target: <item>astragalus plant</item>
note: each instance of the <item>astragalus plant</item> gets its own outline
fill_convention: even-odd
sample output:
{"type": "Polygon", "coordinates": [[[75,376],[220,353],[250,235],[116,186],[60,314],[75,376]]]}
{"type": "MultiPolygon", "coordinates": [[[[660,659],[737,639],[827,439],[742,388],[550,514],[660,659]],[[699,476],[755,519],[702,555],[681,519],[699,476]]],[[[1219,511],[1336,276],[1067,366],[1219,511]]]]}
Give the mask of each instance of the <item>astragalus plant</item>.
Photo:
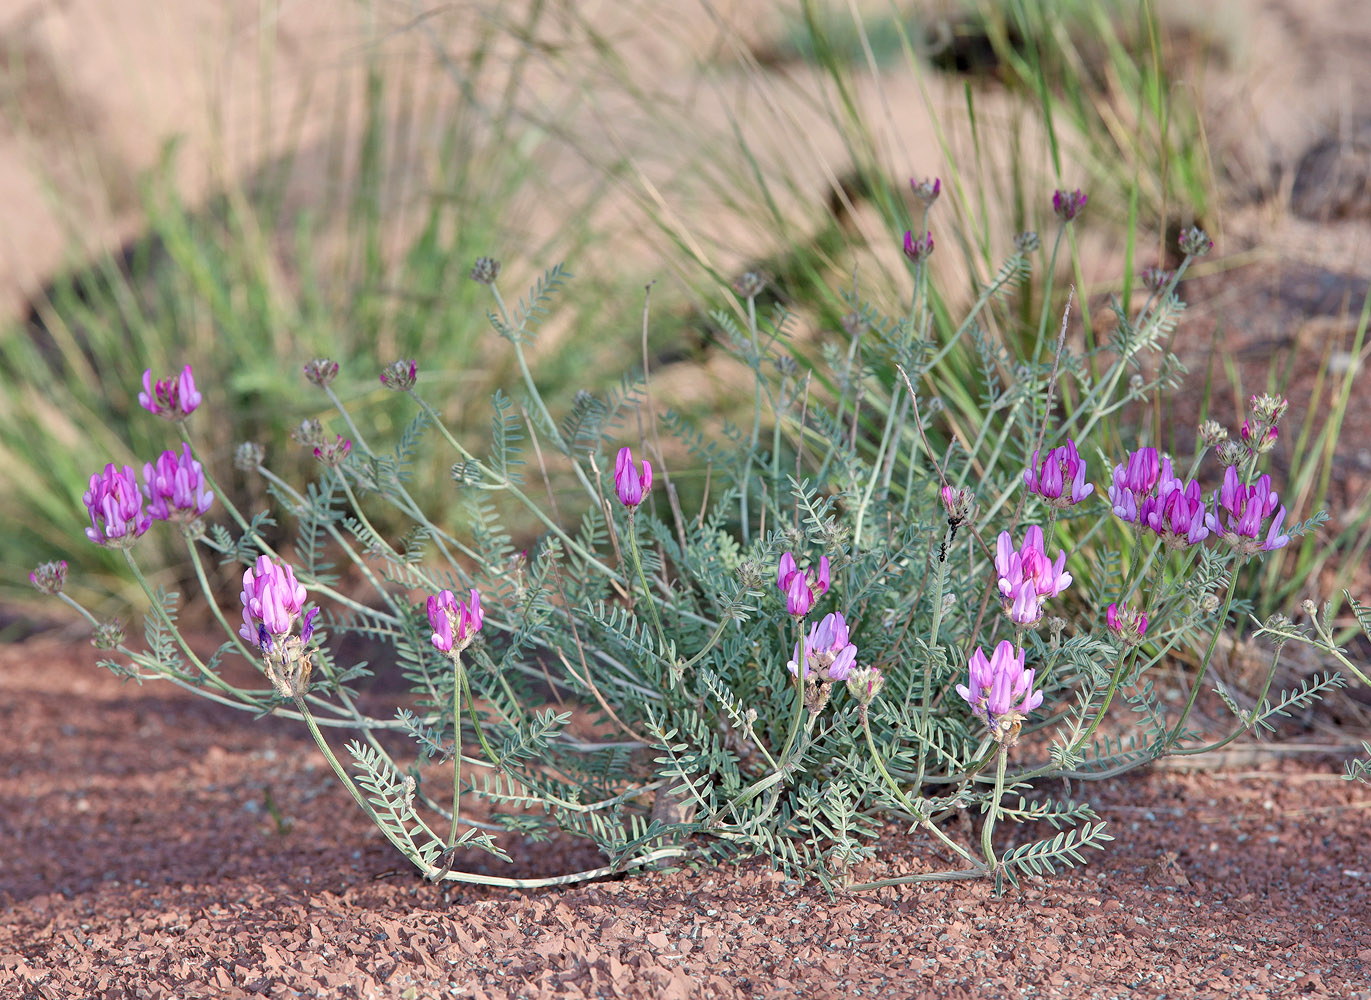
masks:
{"type": "MultiPolygon", "coordinates": [[[[122,676],[163,679],[229,706],[302,720],[357,805],[426,877],[517,886],[573,881],[678,857],[709,862],[763,855],[785,870],[849,888],[924,879],[991,878],[998,885],[1074,862],[1111,839],[1088,801],[1053,797],[1065,777],[1076,791],[1168,755],[1205,753],[1342,683],[1336,673],[1269,697],[1279,644],[1264,686],[1246,708],[1207,672],[1221,633],[1242,608],[1233,600],[1239,570],[1317,522],[1294,523],[1260,466],[1285,409],[1282,399],[1257,396],[1239,433],[1206,425],[1196,455],[1164,455],[1110,414],[1141,411],[1178,371],[1162,347],[1184,308],[1174,292],[1186,264],[1211,246],[1198,230],[1184,234],[1182,272],[1149,274],[1147,302],[1132,316],[1117,307],[1111,335],[1071,348],[1069,310],[1036,341],[998,335],[984,321],[1031,280],[1040,240],[1024,233],[949,340],[934,341],[927,288],[937,222],[903,244],[916,291],[904,315],[888,318],[854,297],[842,340],[827,342],[817,369],[796,362],[785,312],[758,315],[765,279],[749,272],[734,284],[736,311],[715,316],[738,359],[756,376],[746,421],[710,436],[651,404],[650,384],[631,380],[607,398],[580,392],[566,413],[549,412],[524,352],[566,275],[555,268],[513,307],[500,295],[498,262],[478,260],[471,277],[488,288],[492,331],[505,340],[523,385],[493,395],[489,447],[475,448],[452,433],[444,418],[454,402],[427,394],[424,359],[385,360],[380,382],[409,399],[413,418],[396,440],[378,440],[348,414],[333,380],[374,377],[319,358],[303,364],[302,389],[326,395],[337,417],[299,428],[300,451],[275,456],[243,443],[236,465],[268,483],[273,510],[229,509],[195,433],[205,419],[191,373],[145,384],[142,405],[183,438],[141,471],[109,465],[89,482],[90,541],[122,550],[135,577],[139,535],[177,528],[226,641],[206,660],[177,632],[177,596],[150,588],[145,650],[129,649],[117,625],[96,622],[96,644],[122,655],[102,662],[122,676]],[[467,872],[471,850],[506,858],[502,838],[555,832],[588,838],[606,855],[604,867],[539,881],[467,872]],[[972,438],[960,432],[927,389],[954,348],[978,358],[984,419],[972,438]],[[862,864],[879,851],[894,822],[927,839],[926,861],[899,878],[862,882],[862,864]],[[366,672],[402,675],[412,692],[390,717],[364,714],[355,684],[366,672]],[[416,468],[451,467],[450,503],[421,510],[405,487],[416,468]],[[1155,669],[1177,651],[1193,651],[1200,665],[1182,692],[1158,691],[1155,669]],[[1213,686],[1236,718],[1219,732],[1194,723],[1197,697],[1213,686]],[[381,643],[390,653],[366,665],[342,661],[336,649],[350,635],[381,643]],[[220,669],[235,657],[257,666],[265,682],[239,688],[220,669]],[[205,561],[235,566],[241,593],[214,589],[205,561]],[[948,821],[964,812],[980,823],[969,839],[948,821]],[[400,536],[375,529],[399,516],[410,526],[400,536]],[[514,538],[509,525],[531,523],[537,536],[514,538]],[[295,530],[290,546],[271,543],[287,523],[295,530]]],[[[1059,224],[1071,226],[1087,200],[1078,192],[1057,194],[1059,224]]],[[[34,573],[39,589],[60,594],[63,567],[49,563],[34,573]]],[[[937,184],[915,185],[928,219],[937,184]]]]}

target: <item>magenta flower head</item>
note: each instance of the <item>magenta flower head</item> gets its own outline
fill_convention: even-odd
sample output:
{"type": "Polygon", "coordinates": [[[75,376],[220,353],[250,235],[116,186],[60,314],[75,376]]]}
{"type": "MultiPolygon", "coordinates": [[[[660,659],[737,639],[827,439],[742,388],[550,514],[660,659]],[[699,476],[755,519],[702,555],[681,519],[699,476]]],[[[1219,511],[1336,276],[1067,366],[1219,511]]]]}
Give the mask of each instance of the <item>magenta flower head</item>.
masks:
{"type": "Polygon", "coordinates": [[[1065,222],[1070,222],[1076,218],[1088,202],[1088,196],[1078,188],[1069,192],[1063,189],[1055,190],[1052,200],[1054,213],[1065,222]]]}
{"type": "Polygon", "coordinates": [[[650,489],[652,481],[652,471],[650,463],[645,459],[642,463],[642,472],[641,477],[635,465],[630,447],[626,446],[620,449],[616,458],[615,483],[617,495],[623,505],[630,508],[636,508],[650,489]]]}
{"type": "Polygon", "coordinates": [[[57,595],[62,591],[68,570],[68,565],[66,560],[46,562],[38,565],[30,574],[31,584],[41,593],[48,595],[57,595]]]}
{"type": "Polygon", "coordinates": [[[1064,508],[1079,504],[1094,492],[1095,486],[1085,481],[1086,466],[1073,441],[1068,438],[1065,444],[1048,452],[1046,458],[1039,462],[1039,452],[1035,450],[1031,467],[1024,474],[1024,480],[1030,491],[1042,497],[1051,507],[1064,508]]]}
{"type": "Polygon", "coordinates": [[[102,474],[92,476],[83,499],[91,520],[91,526],[85,530],[88,538],[96,544],[126,549],[151,526],[152,518],[143,509],[144,496],[138,486],[133,467],[125,465],[121,471],[111,463],[106,466],[102,474]]]}
{"type": "Polygon", "coordinates": [[[178,377],[153,382],[149,368],[143,376],[144,391],[139,394],[139,402],[147,411],[172,420],[184,420],[198,407],[202,398],[195,385],[191,367],[188,363],[178,377]]]}
{"type": "Polygon", "coordinates": [[[939,178],[935,177],[931,179],[916,180],[911,178],[909,183],[914,196],[927,207],[936,202],[940,194],[941,183],[939,178]]]}
{"type": "Polygon", "coordinates": [[[1064,570],[1066,554],[1059,550],[1054,562],[1047,557],[1042,529],[1035,524],[1027,529],[1024,542],[1016,551],[1008,531],[1002,532],[997,539],[996,566],[1004,610],[1016,624],[1032,626],[1042,619],[1044,601],[1061,593],[1072,581],[1072,576],[1064,570]]]}
{"type": "Polygon", "coordinates": [[[307,643],[313,632],[313,623],[319,609],[315,607],[305,614],[304,605],[307,595],[305,588],[297,581],[291,565],[274,563],[267,555],[260,555],[253,566],[244,572],[241,596],[243,624],[239,631],[242,638],[266,652],[292,634],[297,624],[301,624],[300,643],[307,643]]]}
{"type": "Polygon", "coordinates": [[[821,557],[817,572],[801,572],[792,554],[787,551],[779,560],[777,583],[785,598],[788,613],[797,618],[805,617],[817,599],[828,591],[830,584],[830,567],[826,556],[821,557]]]}
{"type": "Polygon", "coordinates": [[[797,673],[802,658],[804,666],[804,675],[807,679],[817,671],[823,673],[823,680],[846,681],[855,665],[857,648],[850,640],[849,628],[843,616],[838,613],[830,613],[812,627],[804,642],[802,651],[800,645],[796,645],[793,659],[787,664],[791,674],[797,673]]]}
{"type": "Polygon", "coordinates": [[[382,370],[379,377],[381,382],[385,387],[397,391],[408,391],[412,389],[417,379],[417,366],[415,361],[411,359],[395,361],[382,370]]]}
{"type": "Polygon", "coordinates": [[[1034,670],[1024,667],[1024,652],[1005,640],[1000,642],[989,660],[978,646],[969,659],[969,685],[956,685],[956,691],[970,706],[974,715],[991,727],[994,738],[998,740],[1013,740],[1024,717],[1043,703],[1043,693],[1033,691],[1034,670]]]}
{"type": "Polygon", "coordinates": [[[429,622],[433,630],[431,641],[439,651],[450,655],[459,653],[471,643],[483,624],[483,616],[478,591],[473,588],[469,605],[457,601],[452,591],[444,590],[427,598],[427,611],[429,622]]]}
{"type": "Polygon", "coordinates": [[[213,503],[214,495],[206,486],[201,464],[193,458],[189,444],[183,443],[181,454],[170,450],[164,451],[155,464],[147,463],[144,467],[144,494],[149,499],[148,513],[154,520],[174,520],[188,522],[205,513],[213,503]]]}
{"type": "Polygon", "coordinates": [[[1288,511],[1279,502],[1278,494],[1272,489],[1270,475],[1263,474],[1252,485],[1242,485],[1234,466],[1226,468],[1223,485],[1214,496],[1214,512],[1208,515],[1207,526],[1242,554],[1249,556],[1259,551],[1270,551],[1284,547],[1291,539],[1280,531],[1288,511]],[[1263,535],[1263,525],[1269,517],[1270,523],[1263,535]]]}
{"type": "MultiPolygon", "coordinates": [[[[1207,508],[1198,482],[1185,483],[1181,480],[1164,475],[1159,481],[1155,495],[1145,497],[1139,510],[1139,522],[1158,534],[1169,547],[1178,548],[1201,543],[1209,534],[1207,508]]],[[[1170,474],[1169,462],[1163,472],[1170,474]]]]}
{"type": "Polygon", "coordinates": [[[915,239],[911,231],[905,231],[903,248],[904,253],[911,263],[918,264],[927,259],[934,250],[934,242],[930,232],[926,232],[923,238],[915,239]]]}
{"type": "Polygon", "coordinates": [[[1107,607],[1106,620],[1108,630],[1126,645],[1133,646],[1141,642],[1146,632],[1148,621],[1146,614],[1141,613],[1128,606],[1119,607],[1116,603],[1112,603],[1107,607]]]}

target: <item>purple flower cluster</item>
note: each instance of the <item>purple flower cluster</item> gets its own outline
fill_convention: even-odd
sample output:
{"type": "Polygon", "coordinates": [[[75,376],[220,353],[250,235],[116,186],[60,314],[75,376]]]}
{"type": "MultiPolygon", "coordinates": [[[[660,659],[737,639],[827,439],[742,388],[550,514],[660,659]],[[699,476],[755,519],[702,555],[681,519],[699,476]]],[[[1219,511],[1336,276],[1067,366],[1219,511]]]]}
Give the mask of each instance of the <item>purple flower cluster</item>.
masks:
{"type": "Polygon", "coordinates": [[[1148,621],[1147,615],[1136,611],[1128,606],[1119,607],[1116,603],[1112,603],[1107,607],[1106,622],[1109,631],[1127,645],[1135,645],[1141,642],[1146,632],[1148,621]]]}
{"type": "Polygon", "coordinates": [[[1160,456],[1156,448],[1146,447],[1130,453],[1128,459],[1114,468],[1109,494],[1114,513],[1122,519],[1153,531],[1171,546],[1178,547],[1197,544],[1208,537],[1207,512],[1200,485],[1195,480],[1187,483],[1176,476],[1169,458],[1160,456]]]}
{"type": "Polygon", "coordinates": [[[969,658],[969,685],[956,685],[956,691],[971,707],[973,714],[987,723],[998,739],[1009,733],[1022,718],[1042,704],[1043,694],[1033,690],[1034,670],[1025,668],[1025,652],[1004,639],[999,644],[988,659],[978,646],[969,658]]]}
{"type": "Polygon", "coordinates": [[[242,638],[269,654],[301,624],[299,643],[307,644],[313,633],[314,620],[320,611],[317,607],[304,612],[304,605],[307,595],[305,588],[298,582],[290,565],[276,563],[265,555],[260,555],[254,566],[244,571],[241,597],[243,624],[239,631],[242,638]]]}
{"type": "Polygon", "coordinates": [[[444,590],[427,598],[427,619],[433,629],[431,640],[435,648],[446,654],[459,653],[471,643],[483,624],[483,613],[478,592],[473,587],[469,604],[457,601],[452,591],[444,590]]]}
{"type": "Polygon", "coordinates": [[[821,556],[817,571],[800,572],[794,557],[790,552],[786,552],[779,561],[777,581],[778,587],[785,597],[787,612],[797,618],[805,617],[817,599],[828,591],[830,584],[830,566],[826,556],[821,556]]]}
{"type": "Polygon", "coordinates": [[[1064,508],[1080,503],[1094,492],[1094,485],[1086,482],[1086,464],[1080,455],[1074,442],[1069,437],[1064,445],[1053,449],[1039,462],[1039,452],[1035,449],[1031,466],[1024,474],[1024,480],[1030,491],[1045,499],[1051,507],[1064,508]]]}
{"type": "Polygon", "coordinates": [[[1071,575],[1065,572],[1066,553],[1059,551],[1054,561],[1046,555],[1043,531],[1038,525],[1032,525],[1027,530],[1023,544],[1016,549],[1007,530],[998,536],[995,564],[999,577],[999,587],[1005,612],[1017,625],[1034,626],[1042,619],[1044,601],[1063,592],[1072,581],[1071,575]]]}
{"type": "Polygon", "coordinates": [[[143,508],[144,494],[139,488],[133,468],[127,465],[120,469],[111,463],[104,468],[104,473],[92,476],[83,499],[91,520],[91,526],[85,529],[86,536],[96,544],[118,548],[127,548],[150,527],[153,519],[143,508]]]}
{"type": "Polygon", "coordinates": [[[856,661],[857,647],[851,643],[849,628],[842,614],[830,613],[812,627],[803,644],[803,653],[798,642],[788,668],[792,674],[798,673],[800,662],[804,664],[804,675],[807,679],[816,672],[822,672],[824,680],[847,681],[856,661]]]}
{"type": "Polygon", "coordinates": [[[1242,485],[1234,467],[1230,466],[1226,469],[1223,485],[1214,496],[1214,511],[1207,516],[1208,527],[1227,541],[1235,548],[1247,555],[1263,550],[1269,551],[1284,547],[1291,539],[1280,531],[1287,513],[1285,507],[1279,504],[1278,494],[1271,488],[1271,476],[1264,474],[1250,485],[1242,485]],[[1267,519],[1271,520],[1263,533],[1263,526],[1267,519]]]}
{"type": "Polygon", "coordinates": [[[616,458],[615,481],[616,492],[621,503],[626,507],[635,508],[641,504],[646,494],[650,491],[652,480],[652,471],[650,463],[645,459],[642,463],[642,472],[640,476],[634,461],[631,449],[626,445],[620,449],[616,458]]]}

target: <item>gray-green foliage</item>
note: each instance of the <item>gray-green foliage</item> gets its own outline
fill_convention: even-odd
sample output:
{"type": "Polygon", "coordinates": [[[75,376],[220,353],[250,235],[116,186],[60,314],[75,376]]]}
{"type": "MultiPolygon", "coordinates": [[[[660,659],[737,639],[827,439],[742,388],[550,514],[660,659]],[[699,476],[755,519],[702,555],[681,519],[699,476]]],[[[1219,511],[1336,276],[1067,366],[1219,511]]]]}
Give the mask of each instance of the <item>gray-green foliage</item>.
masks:
{"type": "MultiPolygon", "coordinates": [[[[154,592],[146,652],[124,649],[136,677],[158,676],[246,709],[303,718],[356,800],[393,844],[429,877],[532,885],[460,870],[463,849],[507,857],[500,838],[568,833],[594,842],[607,866],[550,880],[565,881],[681,856],[717,861],[761,855],[792,874],[852,886],[861,862],[879,852],[885,822],[895,818],[927,833],[951,859],[911,878],[993,877],[998,885],[1077,863],[1111,838],[1087,801],[1043,798],[1037,779],[1107,779],[1166,755],[1208,751],[1341,684],[1340,676],[1315,677],[1288,694],[1266,697],[1287,632],[1279,632],[1267,682],[1250,710],[1217,687],[1236,718],[1227,734],[1204,735],[1157,690],[1153,670],[1172,650],[1195,650],[1206,667],[1219,629],[1245,605],[1233,599],[1238,556],[1225,546],[1164,552],[1111,515],[1104,485],[1081,507],[1051,512],[1022,483],[1031,454],[1077,434],[1098,483],[1115,443],[1089,444],[1099,414],[1144,400],[1174,370],[1160,346],[1182,308],[1173,280],[1132,317],[1119,308],[1111,342],[1074,351],[1061,333],[1048,348],[993,336],[977,319],[984,309],[1012,315],[1016,286],[1031,275],[1031,259],[1017,252],[946,344],[934,340],[921,268],[908,315],[888,318],[854,298],[848,340],[824,344],[825,368],[807,372],[788,362],[794,325],[782,311],[760,319],[750,298],[728,340],[757,381],[754,429],[727,426],[715,441],[668,413],[637,444],[657,465],[657,484],[634,512],[617,502],[611,467],[616,446],[655,420],[635,379],[608,396],[582,392],[557,416],[540,396],[523,352],[565,277],[555,268],[511,311],[493,285],[490,319],[525,378],[516,396],[498,388],[491,397],[491,432],[478,454],[451,432],[424,393],[434,374],[425,365],[409,398],[414,414],[392,445],[369,437],[331,386],[320,389],[354,438],[351,455],[335,468],[321,464],[301,491],[266,464],[259,468],[277,510],[295,524],[294,547],[273,549],[263,534],[266,516],[233,516],[187,544],[198,569],[202,550],[230,564],[249,565],[260,552],[289,560],[323,612],[312,687],[298,698],[232,687],[218,675],[225,655],[257,656],[234,633],[207,664],[176,640],[176,595],[154,592]],[[1045,521],[1050,550],[1094,539],[1093,559],[1068,564],[1077,580],[1040,627],[1017,627],[999,612],[994,535],[1045,521]],[[1046,702],[1015,737],[996,742],[957,694],[970,651],[1008,637],[1025,650],[1046,702]],[[811,678],[804,697],[786,666],[800,630],[831,610],[847,617],[862,665],[879,671],[885,686],[868,706],[858,689],[811,678]],[[972,441],[954,432],[928,388],[951,349],[969,348],[979,360],[985,421],[972,441]],[[425,595],[479,589],[486,617],[478,642],[455,662],[433,648],[425,595]],[[802,625],[788,615],[774,580],[783,552],[805,564],[830,559],[833,583],[802,625]],[[390,720],[363,715],[352,687],[365,672],[401,673],[413,694],[390,720]],[[1100,627],[1105,603],[1140,601],[1151,619],[1144,644],[1131,648],[1100,627]],[[447,501],[461,516],[433,517],[408,490],[418,468],[453,465],[447,501]],[[709,488],[697,513],[684,512],[669,478],[703,466],[709,488]],[[967,523],[954,524],[940,497],[941,485],[973,487],[980,504],[967,523]],[[351,635],[383,643],[392,653],[369,664],[339,662],[337,644],[351,635]],[[960,810],[983,816],[981,846],[957,844],[940,826],[960,810]],[[320,732],[353,730],[350,775],[320,732]],[[1026,824],[1017,847],[996,855],[995,823],[1026,824]],[[510,516],[539,524],[537,537],[515,542],[510,516]],[[365,600],[341,589],[342,568],[369,587],[365,600]],[[544,706],[550,698],[582,707],[583,719],[544,706]],[[397,754],[386,732],[407,734],[413,750],[397,754]],[[468,796],[485,803],[482,819],[461,815],[468,796]],[[1129,378],[1147,360],[1160,375],[1129,378]],[[451,775],[434,784],[432,763],[451,775]]],[[[232,595],[209,592],[212,607],[237,606],[232,595]]]]}

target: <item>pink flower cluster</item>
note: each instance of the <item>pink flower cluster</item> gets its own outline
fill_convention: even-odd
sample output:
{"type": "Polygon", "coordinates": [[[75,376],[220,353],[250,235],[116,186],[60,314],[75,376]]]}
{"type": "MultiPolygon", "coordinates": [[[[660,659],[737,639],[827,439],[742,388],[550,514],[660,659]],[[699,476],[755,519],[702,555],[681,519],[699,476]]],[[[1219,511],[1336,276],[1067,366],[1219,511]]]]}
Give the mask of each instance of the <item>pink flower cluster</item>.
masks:
{"type": "Polygon", "coordinates": [[[433,630],[431,640],[435,648],[446,654],[459,653],[471,643],[483,624],[483,613],[478,592],[473,587],[469,604],[457,601],[452,591],[445,589],[427,599],[428,620],[433,630]]]}
{"type": "Polygon", "coordinates": [[[1034,626],[1042,619],[1045,601],[1059,594],[1073,581],[1071,575],[1065,572],[1066,554],[1060,550],[1054,561],[1047,557],[1042,529],[1034,524],[1027,529],[1023,544],[1016,549],[1007,530],[998,536],[995,562],[999,578],[999,588],[1005,613],[1018,625],[1034,626]]]}
{"type": "Polygon", "coordinates": [[[241,636],[264,652],[271,653],[277,644],[292,634],[297,623],[301,623],[300,642],[307,644],[313,633],[314,621],[319,612],[318,607],[304,612],[304,605],[307,595],[305,588],[298,582],[290,565],[274,562],[265,554],[258,557],[254,566],[245,571],[240,599],[243,606],[241,636]]]}
{"type": "Polygon", "coordinates": [[[987,658],[979,646],[969,658],[969,685],[956,685],[956,691],[971,707],[973,714],[984,721],[996,732],[997,738],[1014,724],[1043,703],[1043,693],[1033,691],[1034,669],[1025,669],[1025,652],[1005,640],[999,643],[991,657],[987,658]]]}
{"type": "Polygon", "coordinates": [[[806,617],[817,598],[828,592],[830,584],[830,566],[826,556],[821,556],[817,571],[800,572],[793,554],[786,552],[779,561],[777,581],[778,587],[785,597],[787,612],[797,618],[806,617]]]}
{"type": "Polygon", "coordinates": [[[850,642],[849,628],[842,614],[830,613],[812,627],[801,648],[800,644],[796,645],[793,657],[787,666],[792,674],[797,674],[802,662],[804,666],[804,675],[807,679],[816,672],[822,672],[827,680],[846,681],[855,666],[857,647],[850,642]]]}
{"type": "Polygon", "coordinates": [[[1050,450],[1040,463],[1038,450],[1034,451],[1032,464],[1024,474],[1024,480],[1029,490],[1045,499],[1050,506],[1064,508],[1079,504],[1095,491],[1094,485],[1086,482],[1086,464],[1078,452],[1074,441],[1068,438],[1065,445],[1050,450]]]}

